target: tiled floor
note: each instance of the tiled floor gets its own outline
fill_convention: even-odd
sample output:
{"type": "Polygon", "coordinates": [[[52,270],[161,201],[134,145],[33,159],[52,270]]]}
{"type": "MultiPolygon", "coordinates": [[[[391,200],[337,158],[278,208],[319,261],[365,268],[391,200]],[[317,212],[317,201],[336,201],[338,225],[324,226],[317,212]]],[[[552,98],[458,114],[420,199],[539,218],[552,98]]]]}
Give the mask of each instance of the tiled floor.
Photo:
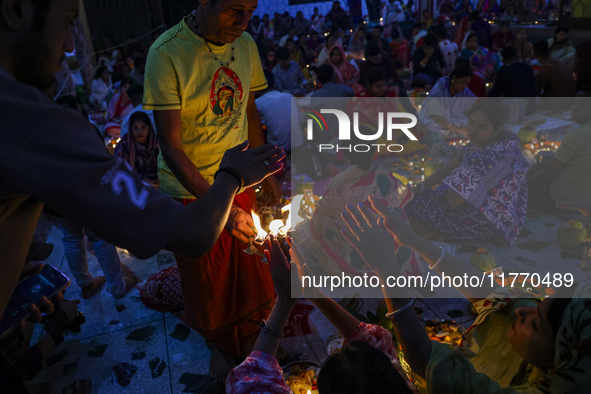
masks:
{"type": "MultiPolygon", "coordinates": [[[[135,289],[119,300],[113,299],[103,287],[100,293],[79,305],[88,320],[79,334],[68,334],[64,343],[56,348],[43,371],[30,384],[31,392],[47,394],[60,393],[78,394],[103,393],[224,393],[223,387],[211,381],[208,375],[208,365],[210,354],[204,339],[171,314],[156,312],[144,306],[139,297],[139,290],[135,289]]],[[[562,258],[556,235],[557,227],[569,217],[537,214],[527,218],[525,236],[520,237],[515,246],[473,245],[487,248],[494,253],[498,263],[506,270],[531,272],[534,268],[539,271],[554,269],[560,264],[562,270],[573,272],[579,280],[589,277],[589,272],[580,268],[580,260],[562,258]],[[538,252],[518,248],[522,244],[534,240],[544,247],[538,252]]],[[[309,315],[318,332],[307,336],[284,339],[282,345],[285,350],[297,357],[321,364],[327,358],[326,341],[337,332],[317,309],[309,315]]],[[[456,321],[468,327],[473,319],[467,309],[467,300],[463,298],[417,300],[415,307],[422,309],[422,320],[450,319],[450,312],[456,321]]],[[[176,264],[171,253],[162,252],[148,260],[139,260],[120,250],[121,260],[143,280],[160,269],[176,264]]],[[[47,241],[55,245],[54,253],[45,263],[52,264],[69,275],[69,268],[64,258],[60,232],[53,227],[47,241]]],[[[364,316],[370,311],[375,312],[379,300],[363,299],[357,302],[358,312],[364,316]]],[[[96,258],[89,252],[89,265],[93,274],[98,275],[102,272],[96,258]]],[[[79,288],[73,283],[66,293],[66,298],[74,299],[80,297],[79,288]]],[[[465,247],[456,254],[463,260],[469,260],[471,253],[465,247]]],[[[41,335],[41,329],[36,329],[36,339],[41,335]]]]}

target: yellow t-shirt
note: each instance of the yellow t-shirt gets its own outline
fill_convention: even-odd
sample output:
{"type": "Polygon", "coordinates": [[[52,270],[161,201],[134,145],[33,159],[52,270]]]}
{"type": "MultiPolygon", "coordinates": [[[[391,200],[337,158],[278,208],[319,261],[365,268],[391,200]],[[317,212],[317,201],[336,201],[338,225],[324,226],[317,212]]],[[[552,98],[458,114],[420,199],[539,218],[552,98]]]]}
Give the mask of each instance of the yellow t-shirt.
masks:
{"type": "MultiPolygon", "coordinates": [[[[227,62],[231,59],[233,45],[235,60],[227,67],[222,67],[220,63],[209,50],[203,40],[189,28],[184,20],[160,36],[150,49],[146,63],[143,109],[160,111],[180,109],[182,125],[181,140],[185,153],[209,183],[213,183],[213,176],[219,167],[224,152],[248,139],[248,127],[246,111],[250,91],[263,90],[267,85],[256,45],[249,33],[243,33],[234,43],[221,46],[209,45],[220,61],[227,62]]],[[[179,182],[160,155],[158,159],[159,177],[162,190],[176,198],[195,198],[179,182]]]]}
{"type": "Polygon", "coordinates": [[[553,157],[565,164],[563,168],[552,182],[550,188],[550,195],[554,200],[559,201],[565,200],[572,201],[586,201],[591,199],[591,121],[571,131],[566,134],[558,150],[554,153],[553,157]]]}

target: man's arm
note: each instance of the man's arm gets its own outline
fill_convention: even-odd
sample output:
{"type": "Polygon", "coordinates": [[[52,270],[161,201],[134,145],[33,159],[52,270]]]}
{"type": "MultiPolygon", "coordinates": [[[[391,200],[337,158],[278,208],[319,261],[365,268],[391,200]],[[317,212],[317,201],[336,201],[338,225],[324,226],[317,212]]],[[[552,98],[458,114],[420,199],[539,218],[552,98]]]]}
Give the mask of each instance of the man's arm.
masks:
{"type": "MultiPolygon", "coordinates": [[[[188,157],[184,151],[181,141],[181,115],[180,110],[175,110],[159,111],[155,110],[153,113],[160,144],[162,155],[168,166],[184,188],[197,198],[201,198],[209,190],[210,185],[201,174],[194,164],[188,157]]],[[[258,144],[254,146],[259,146],[263,144],[258,144]]]]}
{"type": "Polygon", "coordinates": [[[531,180],[535,182],[542,182],[547,183],[552,182],[557,175],[558,175],[565,165],[566,163],[563,162],[554,157],[551,157],[548,163],[532,175],[531,180]]]}

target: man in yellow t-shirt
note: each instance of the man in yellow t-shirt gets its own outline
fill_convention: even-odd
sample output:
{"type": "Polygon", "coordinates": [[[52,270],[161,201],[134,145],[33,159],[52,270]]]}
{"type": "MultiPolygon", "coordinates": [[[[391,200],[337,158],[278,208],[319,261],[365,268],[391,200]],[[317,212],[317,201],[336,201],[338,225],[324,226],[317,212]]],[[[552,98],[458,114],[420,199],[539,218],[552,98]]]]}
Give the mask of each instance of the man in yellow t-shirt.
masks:
{"type": "MultiPolygon", "coordinates": [[[[541,165],[534,166],[528,175],[529,191],[528,207],[550,211],[557,211],[556,202],[562,201],[573,202],[591,201],[591,113],[589,109],[591,102],[591,89],[584,89],[578,93],[571,111],[572,119],[581,126],[568,132],[562,141],[560,146],[549,161],[541,165]]],[[[557,98],[553,100],[561,100],[557,98]]]]}
{"type": "MultiPolygon", "coordinates": [[[[160,183],[163,191],[187,204],[204,195],[211,185],[223,154],[226,150],[248,139],[252,148],[264,144],[260,119],[255,105],[254,92],[265,89],[267,85],[255,42],[249,34],[244,32],[252,15],[258,4],[258,0],[199,0],[198,8],[178,24],[162,34],[149,50],[145,75],[144,109],[153,110],[160,141],[161,152],[158,162],[160,183]]],[[[234,365],[233,359],[248,354],[258,334],[258,323],[267,317],[273,301],[273,285],[267,265],[261,264],[258,258],[243,252],[249,237],[254,235],[251,211],[257,207],[254,193],[250,188],[236,196],[226,227],[228,231],[223,233],[208,254],[199,260],[189,259],[181,255],[175,255],[181,276],[187,322],[207,340],[213,349],[209,375],[222,382],[234,365]]],[[[279,182],[273,177],[263,182],[263,190],[272,204],[279,202],[280,192],[279,182]]]]}

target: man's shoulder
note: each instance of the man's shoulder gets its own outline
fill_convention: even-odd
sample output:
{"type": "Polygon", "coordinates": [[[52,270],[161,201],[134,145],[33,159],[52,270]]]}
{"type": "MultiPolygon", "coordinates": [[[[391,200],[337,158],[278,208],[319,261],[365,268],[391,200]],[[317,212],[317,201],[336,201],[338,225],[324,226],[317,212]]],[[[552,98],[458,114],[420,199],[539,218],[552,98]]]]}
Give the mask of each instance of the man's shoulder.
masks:
{"type": "Polygon", "coordinates": [[[236,43],[237,45],[252,46],[254,46],[256,51],[256,44],[254,40],[250,34],[245,31],[237,38],[236,43]]]}
{"type": "Polygon", "coordinates": [[[40,91],[33,87],[20,82],[14,78],[7,72],[0,69],[0,113],[11,114],[9,117],[3,118],[2,122],[4,126],[13,122],[10,121],[21,122],[22,126],[28,125],[34,121],[39,122],[53,111],[60,108],[40,91]]]}
{"type": "Polygon", "coordinates": [[[184,22],[182,19],[179,23],[167,30],[155,41],[151,47],[151,49],[155,49],[164,50],[164,51],[175,43],[175,39],[180,38],[186,34],[184,30],[184,22]]]}

